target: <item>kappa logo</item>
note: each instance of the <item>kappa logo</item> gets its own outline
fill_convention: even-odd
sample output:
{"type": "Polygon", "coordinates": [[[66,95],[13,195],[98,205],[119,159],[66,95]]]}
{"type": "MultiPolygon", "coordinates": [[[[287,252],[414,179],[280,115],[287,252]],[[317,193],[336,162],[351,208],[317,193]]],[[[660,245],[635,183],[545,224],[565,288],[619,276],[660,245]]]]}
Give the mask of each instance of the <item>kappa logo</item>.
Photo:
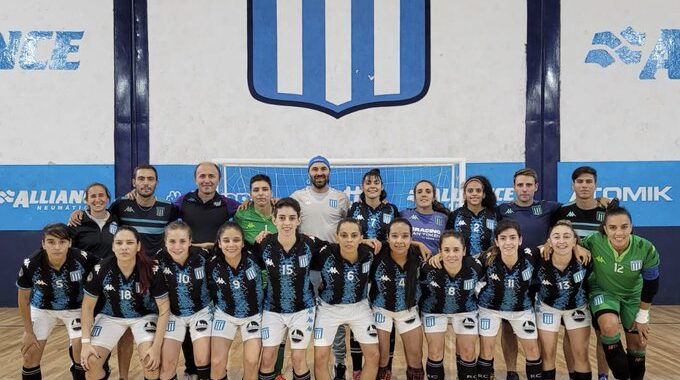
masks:
{"type": "Polygon", "coordinates": [[[125,211],[124,212],[130,213],[134,212],[134,209],[130,206],[129,206],[123,210],[125,211]]]}
{"type": "Polygon", "coordinates": [[[170,268],[168,267],[164,267],[163,272],[163,273],[167,275],[171,275],[173,274],[170,268]]]}
{"type": "Polygon", "coordinates": [[[380,278],[381,281],[384,282],[389,282],[392,280],[386,275],[382,275],[380,278]]]}
{"type": "Polygon", "coordinates": [[[339,274],[339,271],[334,267],[330,267],[328,271],[329,273],[334,274],[339,274]]]}
{"type": "Polygon", "coordinates": [[[273,266],[271,267],[275,266],[273,260],[271,258],[267,258],[265,261],[266,266],[273,266]]]}
{"type": "Polygon", "coordinates": [[[358,221],[365,220],[363,216],[361,215],[359,215],[354,219],[358,221]]]}
{"type": "Polygon", "coordinates": [[[250,94],[258,100],[270,104],[310,108],[338,118],[364,108],[403,105],[418,101],[426,95],[430,80],[430,0],[402,0],[398,2],[379,2],[372,0],[353,2],[311,2],[294,1],[283,4],[267,0],[248,0],[248,78],[250,94]],[[287,25],[283,29],[276,25],[287,25]]]}
{"type": "Polygon", "coordinates": [[[24,259],[23,263],[26,268],[28,268],[30,264],[30,260],[31,259],[28,258],[24,259]]]}
{"type": "Polygon", "coordinates": [[[433,281],[430,282],[430,286],[433,288],[440,288],[440,286],[437,282],[433,280],[433,281]]]}
{"type": "Polygon", "coordinates": [[[223,278],[219,277],[214,281],[218,284],[223,285],[227,284],[226,283],[226,282],[223,278]]]}
{"type": "MultiPolygon", "coordinates": [[[[628,26],[617,35],[610,31],[599,32],[594,34],[591,44],[601,47],[589,50],[585,59],[585,63],[594,63],[603,68],[609,67],[617,61],[615,57],[622,63],[626,65],[636,65],[642,63],[642,49],[647,41],[647,33],[636,31],[632,26],[628,26]]],[[[662,29],[655,45],[651,51],[644,66],[639,74],[639,80],[654,80],[659,69],[668,70],[668,79],[680,79],[680,68],[678,64],[680,60],[680,29],[662,29]]]]}
{"type": "Polygon", "coordinates": [[[576,214],[572,211],[571,211],[565,216],[568,218],[576,217],[576,214]]]}
{"type": "Polygon", "coordinates": [[[115,289],[112,284],[108,284],[104,286],[104,290],[111,291],[115,291],[115,289]]]}
{"type": "Polygon", "coordinates": [[[463,226],[467,225],[467,224],[464,220],[460,220],[457,224],[457,226],[463,226]]]}
{"type": "Polygon", "coordinates": [[[513,212],[513,210],[509,208],[505,211],[506,216],[507,215],[512,214],[513,212]]]}

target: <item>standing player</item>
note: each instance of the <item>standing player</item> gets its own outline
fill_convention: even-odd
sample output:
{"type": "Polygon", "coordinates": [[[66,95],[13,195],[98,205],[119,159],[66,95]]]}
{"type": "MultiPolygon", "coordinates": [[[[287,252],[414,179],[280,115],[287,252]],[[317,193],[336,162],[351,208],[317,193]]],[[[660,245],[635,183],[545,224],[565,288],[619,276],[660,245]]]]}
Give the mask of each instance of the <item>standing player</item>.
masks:
{"type": "Polygon", "coordinates": [[[104,260],[95,266],[85,285],[82,309],[82,337],[81,364],[87,370],[87,379],[100,379],[105,376],[103,364],[111,350],[128,328],[131,328],[136,344],[146,379],[157,379],[162,345],[169,314],[168,294],[163,280],[157,266],[143,252],[140,235],[133,227],[121,226],[114,236],[113,249],[115,256],[104,260]],[[95,306],[101,297],[100,310],[95,320],[95,306]]]}
{"type": "MultiPolygon", "coordinates": [[[[382,178],[379,169],[372,169],[365,173],[362,179],[362,192],[360,196],[360,201],[353,203],[348,214],[352,218],[360,222],[362,235],[369,239],[376,239],[382,242],[387,241],[387,230],[389,223],[395,218],[400,216],[397,207],[390,203],[386,203],[387,194],[384,189],[382,178]]],[[[350,349],[352,357],[353,375],[353,379],[356,380],[361,376],[362,362],[361,347],[350,334],[350,349]]],[[[341,357],[344,357],[345,347],[345,341],[344,326],[340,326],[335,348],[338,354],[342,353],[341,357]]],[[[391,354],[394,349],[394,336],[392,336],[391,349],[391,354]]],[[[391,369],[391,360],[389,366],[391,369]]]]}
{"type": "Polygon", "coordinates": [[[535,248],[520,249],[523,240],[519,225],[513,221],[506,220],[499,223],[494,232],[495,246],[479,257],[484,269],[486,283],[479,293],[479,317],[480,353],[477,363],[478,379],[492,379],[494,375],[493,361],[497,333],[503,320],[508,321],[523,346],[526,358],[526,371],[528,379],[540,379],[542,374],[542,363],[537,340],[536,323],[529,292],[529,288],[535,269],[534,263],[539,253],[535,248]]]}
{"type": "Polygon", "coordinates": [[[440,237],[446,226],[449,210],[436,200],[436,189],[433,183],[427,180],[421,180],[414,186],[413,195],[416,206],[416,209],[408,209],[401,212],[401,217],[407,219],[412,226],[413,232],[413,241],[424,244],[430,253],[435,254],[438,252],[440,237]]]}
{"type": "Polygon", "coordinates": [[[463,192],[464,202],[463,206],[455,210],[450,214],[447,225],[447,228],[463,234],[469,254],[477,257],[482,253],[489,249],[493,243],[493,233],[496,223],[496,216],[494,211],[496,206],[497,199],[489,180],[483,176],[474,176],[467,179],[463,187],[463,192]]]}
{"type": "Polygon", "coordinates": [[[551,228],[549,237],[551,256],[549,260],[539,260],[537,274],[540,285],[536,303],[536,314],[543,361],[543,379],[556,379],[555,363],[556,350],[561,321],[564,323],[568,336],[572,343],[570,347],[574,361],[574,373],[569,375],[576,380],[586,380],[592,377],[588,355],[591,319],[588,307],[586,289],[587,267],[576,259],[575,249],[577,244],[577,235],[569,221],[560,220],[551,228]]]}
{"type": "Polygon", "coordinates": [[[260,274],[261,268],[252,254],[244,249],[244,233],[236,222],[227,222],[218,231],[215,255],[208,263],[207,272],[210,290],[216,308],[213,319],[211,349],[211,379],[226,380],[229,351],[238,329],[240,329],[243,346],[243,380],[254,380],[258,378],[258,366],[260,357],[263,290],[262,278],[260,274]]]}
{"type": "Polygon", "coordinates": [[[482,266],[478,260],[466,254],[465,237],[457,232],[447,230],[441,235],[439,254],[431,259],[431,264],[425,265],[420,276],[422,295],[420,304],[425,324],[424,330],[428,345],[428,354],[426,367],[428,380],[445,380],[444,363],[445,337],[448,324],[451,323],[456,336],[457,375],[460,380],[471,380],[477,378],[476,362],[475,357],[478,334],[477,316],[478,304],[475,288],[483,278],[482,266]]]}
{"type": "Polygon", "coordinates": [[[373,309],[379,339],[380,357],[380,366],[377,379],[382,380],[390,380],[391,372],[388,366],[389,359],[390,335],[394,327],[401,336],[407,364],[406,376],[408,380],[419,380],[424,378],[424,372],[422,366],[422,341],[423,333],[417,307],[420,291],[418,280],[421,258],[419,252],[411,246],[412,228],[407,219],[397,218],[390,223],[388,231],[388,243],[375,258],[371,268],[371,284],[369,296],[373,309]]]}
{"type": "Polygon", "coordinates": [[[258,174],[250,177],[250,197],[252,201],[247,204],[244,209],[239,209],[234,216],[234,221],[237,222],[243,231],[245,240],[250,245],[254,244],[258,235],[264,231],[275,233],[277,232],[276,227],[273,222],[272,188],[269,176],[262,174],[258,174]]]}
{"type": "MultiPolygon", "coordinates": [[[[313,258],[312,267],[321,271],[322,281],[319,290],[319,301],[314,332],[315,358],[315,379],[329,380],[328,361],[333,341],[339,326],[349,325],[366,359],[360,378],[366,380],[374,380],[378,370],[379,351],[377,334],[367,296],[369,276],[373,253],[368,245],[362,244],[362,236],[359,222],[353,219],[344,219],[337,225],[337,239],[339,243],[326,245],[313,258]]],[[[372,243],[378,250],[379,244],[372,243]]]]}
{"type": "MultiPolygon", "coordinates": [[[[515,172],[513,179],[513,187],[515,194],[515,198],[513,202],[500,205],[496,208],[497,221],[508,219],[518,223],[522,231],[524,247],[536,247],[545,243],[551,223],[560,204],[556,202],[542,200],[538,201],[533,198],[539,187],[536,172],[530,168],[525,168],[515,172]]],[[[504,322],[502,330],[502,350],[508,371],[507,380],[519,379],[516,369],[518,347],[516,338],[508,324],[504,322]]],[[[537,284],[532,289],[532,294],[537,290],[537,284]]]]}
{"type": "Polygon", "coordinates": [[[87,207],[80,225],[69,228],[69,232],[72,237],[73,246],[89,253],[100,259],[112,256],[112,248],[113,236],[117,229],[119,223],[115,215],[109,212],[107,208],[110,198],[109,192],[105,185],[98,183],[91,183],[85,190],[85,199],[87,207]]]}
{"type": "Polygon", "coordinates": [[[274,214],[278,233],[265,236],[259,244],[260,263],[267,271],[267,282],[262,321],[262,339],[263,349],[259,376],[259,380],[272,380],[276,377],[275,368],[278,348],[284,338],[284,333],[287,329],[290,340],[294,380],[309,380],[311,376],[306,359],[306,351],[312,335],[315,313],[315,298],[309,272],[312,256],[320,250],[319,241],[297,232],[297,228],[300,223],[300,205],[294,198],[283,198],[276,203],[274,214]]]}
{"type": "Polygon", "coordinates": [[[638,380],[644,378],[645,368],[645,352],[649,335],[650,307],[659,285],[659,255],[652,243],[632,233],[632,218],[626,209],[618,206],[618,202],[614,201],[608,206],[600,232],[587,237],[582,242],[586,248],[591,250],[593,259],[593,272],[588,279],[590,287],[590,307],[600,329],[602,343],[607,361],[615,378],[638,380]],[[626,335],[627,353],[623,348],[620,337],[619,324],[623,326],[626,335]]]}
{"type": "MultiPolygon", "coordinates": [[[[344,193],[329,186],[331,166],[328,160],[322,156],[315,156],[308,161],[308,175],[311,186],[296,191],[290,196],[299,203],[301,209],[300,220],[300,232],[311,237],[315,237],[330,242],[335,242],[335,230],[339,221],[346,217],[349,207],[349,200],[344,193]]],[[[346,370],[345,359],[344,328],[338,330],[338,341],[335,345],[334,355],[336,360],[335,379],[343,379],[346,370]]],[[[311,280],[316,291],[320,282],[320,273],[314,270],[311,275],[311,280]]]]}
{"type": "Polygon", "coordinates": [[[43,227],[42,249],[24,260],[17,279],[19,312],[24,326],[21,352],[23,357],[22,380],[37,380],[42,378],[40,363],[47,339],[59,320],[63,322],[67,330],[70,341],[69,353],[72,361],[71,372],[74,380],[85,380],[85,370],[80,366],[81,334],[81,314],[80,309],[83,296],[83,283],[88,274],[93,268],[97,259],[78,249],[72,248],[67,226],[63,224],[51,224],[43,227]]]}
{"type": "MultiPolygon", "coordinates": [[[[575,196],[575,201],[561,206],[554,217],[554,221],[561,220],[570,220],[579,238],[583,238],[597,232],[604,218],[606,208],[601,205],[595,197],[595,193],[597,185],[597,173],[594,168],[587,166],[583,166],[574,170],[572,174],[572,186],[575,196]]],[[[599,331],[596,330],[597,341],[596,350],[597,355],[598,377],[599,380],[607,380],[609,370],[601,343],[599,331]]],[[[563,340],[564,346],[565,358],[570,374],[573,369],[573,357],[569,354],[571,351],[569,344],[570,340],[567,334],[563,340]]]]}
{"type": "Polygon", "coordinates": [[[194,175],[194,180],[197,186],[196,190],[185,194],[175,200],[174,204],[179,210],[179,216],[191,229],[192,233],[193,245],[203,248],[209,249],[213,246],[217,232],[222,224],[234,216],[240,203],[217,192],[217,187],[221,178],[221,172],[219,166],[212,162],[202,162],[195,166],[194,175]]]}
{"type": "Polygon", "coordinates": [[[171,314],[169,318],[162,348],[161,378],[166,379],[176,378],[176,370],[179,354],[188,329],[193,347],[194,358],[197,369],[198,380],[210,380],[210,343],[212,313],[210,309],[211,305],[211,299],[207,284],[206,274],[206,263],[208,259],[208,252],[203,249],[191,246],[192,238],[192,232],[188,225],[182,221],[175,221],[165,227],[165,248],[160,251],[157,256],[159,268],[168,290],[171,314]]]}

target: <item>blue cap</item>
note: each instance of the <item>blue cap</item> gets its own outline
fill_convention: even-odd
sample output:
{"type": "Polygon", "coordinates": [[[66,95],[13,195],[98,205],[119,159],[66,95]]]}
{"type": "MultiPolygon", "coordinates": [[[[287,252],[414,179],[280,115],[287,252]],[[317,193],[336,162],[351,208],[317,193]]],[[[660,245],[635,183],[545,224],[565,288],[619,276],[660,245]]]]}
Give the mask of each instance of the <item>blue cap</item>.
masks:
{"type": "Polygon", "coordinates": [[[322,163],[326,165],[329,169],[330,171],[330,164],[328,160],[324,157],[320,155],[319,155],[310,159],[308,165],[308,171],[313,164],[318,163],[322,163]]]}

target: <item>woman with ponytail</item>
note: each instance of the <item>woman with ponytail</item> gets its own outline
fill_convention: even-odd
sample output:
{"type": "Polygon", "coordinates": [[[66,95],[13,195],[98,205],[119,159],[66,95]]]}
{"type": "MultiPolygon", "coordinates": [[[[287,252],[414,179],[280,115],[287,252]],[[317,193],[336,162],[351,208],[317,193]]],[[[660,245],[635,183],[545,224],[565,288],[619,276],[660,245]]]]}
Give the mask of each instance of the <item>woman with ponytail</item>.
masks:
{"type": "Polygon", "coordinates": [[[649,336],[650,307],[659,286],[659,255],[653,244],[642,237],[632,234],[633,225],[630,213],[618,204],[618,200],[613,200],[608,206],[599,232],[584,238],[581,243],[592,252],[593,271],[587,280],[590,287],[590,308],[599,328],[605,356],[615,378],[638,380],[644,378],[645,368],[645,353],[649,336]],[[623,327],[626,337],[627,352],[623,349],[619,324],[623,327]]]}
{"type": "Polygon", "coordinates": [[[371,269],[371,285],[369,295],[374,314],[375,322],[378,332],[380,359],[377,379],[382,380],[388,380],[392,377],[388,366],[389,358],[390,334],[394,326],[401,336],[408,368],[406,375],[407,380],[417,380],[425,378],[422,366],[422,347],[423,333],[417,307],[420,294],[420,290],[418,277],[421,258],[420,252],[411,245],[412,233],[412,227],[408,220],[403,218],[396,218],[390,224],[388,230],[388,242],[374,259],[371,269]]]}
{"type": "Polygon", "coordinates": [[[414,209],[408,209],[400,212],[402,218],[407,219],[412,226],[413,234],[413,242],[418,244],[423,251],[422,246],[426,247],[428,253],[435,254],[438,252],[441,233],[445,230],[448,217],[450,210],[443,206],[440,202],[436,200],[436,189],[433,183],[428,180],[421,180],[415,186],[413,190],[413,195],[416,206],[414,209]]]}
{"type": "Polygon", "coordinates": [[[494,210],[497,200],[496,196],[488,179],[483,176],[474,176],[467,179],[463,187],[463,192],[462,196],[464,200],[463,206],[455,210],[450,214],[447,225],[447,229],[462,233],[464,237],[467,248],[467,253],[476,257],[490,248],[493,243],[493,232],[497,222],[494,210]]]}
{"type": "Polygon", "coordinates": [[[82,306],[82,340],[81,363],[87,371],[87,379],[101,379],[106,376],[102,365],[113,347],[129,327],[132,331],[146,379],[159,379],[159,373],[161,349],[169,315],[168,293],[157,264],[144,254],[138,231],[132,227],[120,226],[114,236],[113,243],[114,257],[107,258],[95,266],[93,271],[88,277],[84,290],[85,294],[82,306]],[[95,305],[99,305],[96,316],[95,305]]]}

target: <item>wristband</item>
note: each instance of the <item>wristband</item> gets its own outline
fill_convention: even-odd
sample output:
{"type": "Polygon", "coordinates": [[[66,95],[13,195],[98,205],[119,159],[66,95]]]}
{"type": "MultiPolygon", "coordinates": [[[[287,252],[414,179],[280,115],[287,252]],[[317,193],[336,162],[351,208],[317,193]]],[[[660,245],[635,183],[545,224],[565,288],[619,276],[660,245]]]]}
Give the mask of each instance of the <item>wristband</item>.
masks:
{"type": "Polygon", "coordinates": [[[89,339],[91,338],[81,338],[81,344],[89,343],[87,344],[89,344],[91,340],[89,339]]]}
{"type": "Polygon", "coordinates": [[[640,309],[637,313],[635,320],[635,322],[639,323],[640,324],[645,324],[649,323],[650,317],[650,311],[648,310],[640,309]]]}

